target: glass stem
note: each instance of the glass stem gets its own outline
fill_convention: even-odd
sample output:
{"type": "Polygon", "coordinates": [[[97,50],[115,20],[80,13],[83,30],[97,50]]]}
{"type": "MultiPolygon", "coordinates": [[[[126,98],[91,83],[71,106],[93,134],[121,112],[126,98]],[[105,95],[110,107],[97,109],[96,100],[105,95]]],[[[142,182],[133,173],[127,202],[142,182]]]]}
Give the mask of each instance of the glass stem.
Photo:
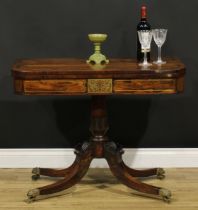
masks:
{"type": "Polygon", "coordinates": [[[144,58],[143,65],[147,65],[148,64],[147,59],[147,53],[145,49],[144,54],[144,58]]]}
{"type": "Polygon", "coordinates": [[[161,62],[162,61],[161,54],[161,46],[159,46],[158,49],[158,62],[161,62]]]}

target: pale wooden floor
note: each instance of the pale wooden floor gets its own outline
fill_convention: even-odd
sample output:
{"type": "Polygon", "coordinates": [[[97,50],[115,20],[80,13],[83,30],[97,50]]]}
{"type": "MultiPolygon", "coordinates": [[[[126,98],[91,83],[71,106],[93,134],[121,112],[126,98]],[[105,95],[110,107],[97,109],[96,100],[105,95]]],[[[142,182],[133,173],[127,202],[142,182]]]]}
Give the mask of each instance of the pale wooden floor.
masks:
{"type": "Polygon", "coordinates": [[[53,180],[45,179],[41,179],[35,182],[30,179],[31,169],[0,169],[0,210],[60,210],[64,209],[71,210],[115,210],[120,209],[129,210],[164,210],[162,209],[171,210],[198,210],[198,169],[167,169],[166,171],[167,175],[165,180],[157,180],[155,179],[145,180],[145,182],[167,188],[171,190],[173,195],[172,202],[169,204],[157,199],[145,197],[135,194],[135,192],[119,183],[117,181],[110,173],[108,169],[90,169],[87,175],[69,194],[45,200],[41,200],[30,204],[24,202],[28,190],[33,188],[54,182],[53,180]]]}

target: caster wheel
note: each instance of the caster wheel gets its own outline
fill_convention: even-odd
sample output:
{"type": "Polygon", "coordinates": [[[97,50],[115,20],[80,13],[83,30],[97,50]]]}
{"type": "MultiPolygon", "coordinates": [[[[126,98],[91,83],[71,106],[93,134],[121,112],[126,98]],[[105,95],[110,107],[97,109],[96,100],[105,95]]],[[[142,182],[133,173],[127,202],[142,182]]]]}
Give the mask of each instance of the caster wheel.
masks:
{"type": "Polygon", "coordinates": [[[33,176],[32,174],[32,180],[36,181],[37,180],[40,178],[40,168],[33,168],[32,172],[33,176]]]}
{"type": "Polygon", "coordinates": [[[32,175],[32,180],[35,181],[39,179],[40,177],[40,175],[32,175]]]}
{"type": "Polygon", "coordinates": [[[169,203],[171,202],[171,198],[167,197],[164,197],[163,200],[164,202],[169,203]]]}

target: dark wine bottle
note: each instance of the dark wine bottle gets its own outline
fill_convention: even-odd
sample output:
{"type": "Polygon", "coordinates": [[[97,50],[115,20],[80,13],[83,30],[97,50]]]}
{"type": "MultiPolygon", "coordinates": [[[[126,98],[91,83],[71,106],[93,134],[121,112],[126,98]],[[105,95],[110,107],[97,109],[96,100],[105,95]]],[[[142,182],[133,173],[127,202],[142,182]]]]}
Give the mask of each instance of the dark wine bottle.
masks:
{"type": "MultiPolygon", "coordinates": [[[[151,30],[151,25],[148,23],[147,18],[147,10],[146,6],[142,6],[141,9],[141,19],[137,26],[137,31],[146,30],[151,30]]],[[[144,54],[143,53],[141,50],[141,45],[139,41],[138,34],[137,35],[137,60],[139,61],[143,61],[144,54]]],[[[150,60],[150,52],[147,52],[147,58],[149,62],[150,60]]]]}

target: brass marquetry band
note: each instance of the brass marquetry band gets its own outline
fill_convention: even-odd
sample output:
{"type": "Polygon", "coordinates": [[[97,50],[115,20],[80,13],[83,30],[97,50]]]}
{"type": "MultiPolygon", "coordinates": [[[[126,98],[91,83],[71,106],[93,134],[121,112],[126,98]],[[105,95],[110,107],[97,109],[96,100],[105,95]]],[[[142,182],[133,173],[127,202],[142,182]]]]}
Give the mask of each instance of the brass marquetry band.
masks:
{"type": "Polygon", "coordinates": [[[112,79],[88,79],[88,93],[97,94],[107,94],[112,93],[112,79]]]}

